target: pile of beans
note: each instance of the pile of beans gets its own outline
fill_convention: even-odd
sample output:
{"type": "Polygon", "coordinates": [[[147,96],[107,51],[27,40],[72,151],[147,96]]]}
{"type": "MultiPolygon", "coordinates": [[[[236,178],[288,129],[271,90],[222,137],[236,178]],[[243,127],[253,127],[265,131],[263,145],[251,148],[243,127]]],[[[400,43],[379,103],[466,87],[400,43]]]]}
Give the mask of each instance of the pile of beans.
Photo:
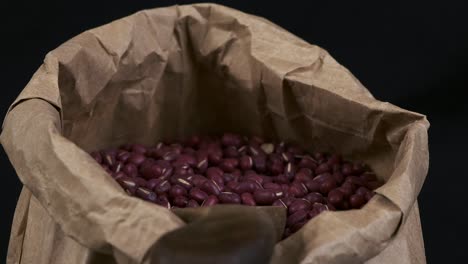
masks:
{"type": "Polygon", "coordinates": [[[343,160],[340,155],[332,155],[318,152],[310,155],[296,145],[283,142],[269,143],[258,137],[245,138],[235,134],[227,133],[220,137],[203,137],[194,136],[183,143],[159,143],[155,146],[147,147],[139,144],[125,145],[115,149],[91,152],[91,155],[122,187],[129,194],[170,209],[175,208],[210,206],[217,204],[242,204],[252,206],[282,206],[287,209],[288,215],[284,238],[298,230],[310,219],[327,210],[343,210],[360,208],[371,199],[374,194],[373,190],[383,185],[367,166],[343,160]]]}

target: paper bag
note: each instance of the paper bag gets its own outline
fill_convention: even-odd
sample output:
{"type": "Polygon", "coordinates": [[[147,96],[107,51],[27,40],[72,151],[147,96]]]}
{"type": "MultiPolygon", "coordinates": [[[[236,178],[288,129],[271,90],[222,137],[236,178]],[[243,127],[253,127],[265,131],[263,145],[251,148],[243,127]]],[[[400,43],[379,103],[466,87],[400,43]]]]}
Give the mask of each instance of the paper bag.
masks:
{"type": "MultiPolygon", "coordinates": [[[[423,116],[374,99],[356,78],[321,48],[306,42],[264,19],[214,4],[198,4],[146,10],[80,34],[49,53],[31,80],[9,109],[0,139],[24,187],[18,202],[12,229],[7,263],[181,263],[190,258],[195,263],[250,263],[361,263],[378,255],[399,235],[415,203],[428,169],[427,119],[423,116]],[[363,209],[335,212],[326,212],[310,221],[299,232],[280,242],[278,233],[284,225],[284,211],[271,207],[248,208],[241,206],[191,209],[171,211],[127,195],[86,152],[131,142],[153,144],[161,140],[180,140],[194,134],[215,135],[227,131],[299,143],[307,149],[342,153],[347,159],[366,161],[386,184],[377,190],[377,194],[363,209]],[[238,221],[221,221],[222,215],[238,221]],[[196,239],[209,247],[197,246],[196,239]]],[[[416,259],[424,259],[424,251],[418,250],[416,259]]]]}

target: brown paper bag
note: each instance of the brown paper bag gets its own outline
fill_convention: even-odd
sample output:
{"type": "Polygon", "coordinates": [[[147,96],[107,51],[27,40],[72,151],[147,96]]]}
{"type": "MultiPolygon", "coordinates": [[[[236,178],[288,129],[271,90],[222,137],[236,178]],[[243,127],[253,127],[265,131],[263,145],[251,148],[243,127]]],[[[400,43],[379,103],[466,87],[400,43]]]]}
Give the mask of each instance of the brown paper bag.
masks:
{"type": "Polygon", "coordinates": [[[195,263],[213,263],[221,260],[225,263],[308,263],[395,263],[425,262],[416,201],[428,169],[427,119],[423,116],[377,100],[343,67],[321,48],[307,43],[266,20],[218,5],[198,4],[146,10],[80,34],[51,52],[23,91],[11,106],[4,122],[0,140],[24,186],[15,214],[6,263],[181,263],[189,258],[195,263]],[[346,157],[367,162],[386,183],[366,206],[359,210],[323,213],[286,240],[278,241],[278,233],[284,223],[284,212],[270,207],[248,208],[241,206],[172,211],[126,195],[86,152],[131,142],[153,144],[162,139],[182,139],[193,134],[218,134],[225,131],[298,142],[308,149],[343,153],[346,157]],[[212,246],[207,249],[197,245],[195,239],[212,246]],[[221,231],[240,234],[235,239],[221,231]],[[221,221],[223,215],[234,221],[221,221]],[[188,240],[184,251],[182,237],[188,240]],[[400,249],[409,254],[394,254],[400,249]]]}

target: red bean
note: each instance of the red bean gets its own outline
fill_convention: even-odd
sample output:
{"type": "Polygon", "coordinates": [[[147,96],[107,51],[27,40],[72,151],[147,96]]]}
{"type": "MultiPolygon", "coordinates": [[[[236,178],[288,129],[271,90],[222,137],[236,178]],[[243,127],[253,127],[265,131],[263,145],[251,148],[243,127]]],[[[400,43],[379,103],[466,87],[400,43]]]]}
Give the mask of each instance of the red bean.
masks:
{"type": "Polygon", "coordinates": [[[156,202],[157,198],[157,194],[148,189],[143,187],[138,187],[136,191],[136,196],[137,196],[145,200],[153,202],[156,202]]]}
{"type": "Polygon", "coordinates": [[[188,198],[184,196],[180,195],[182,196],[178,196],[174,197],[173,202],[174,205],[182,208],[186,207],[188,203],[188,198]]]}
{"type": "Polygon", "coordinates": [[[244,172],[244,177],[248,177],[252,175],[257,175],[257,173],[253,170],[248,170],[244,172]]]}
{"type": "Polygon", "coordinates": [[[223,154],[221,149],[217,149],[210,151],[210,153],[208,155],[208,161],[212,164],[216,165],[221,163],[222,159],[222,154],[223,154]]]}
{"type": "Polygon", "coordinates": [[[202,157],[204,158],[198,159],[198,161],[196,165],[196,169],[198,173],[205,173],[206,169],[207,171],[208,165],[208,158],[206,157],[202,157]]]}
{"type": "Polygon", "coordinates": [[[275,177],[274,176],[274,180],[276,183],[283,184],[287,184],[289,183],[289,179],[283,174],[281,174],[279,175],[275,177]]]}
{"type": "Polygon", "coordinates": [[[236,192],[236,189],[239,183],[234,181],[229,181],[225,187],[225,191],[234,192],[236,192]]]}
{"type": "Polygon", "coordinates": [[[299,173],[303,173],[313,178],[315,176],[313,171],[311,169],[307,168],[298,168],[300,169],[296,172],[299,173]]]}
{"type": "Polygon", "coordinates": [[[256,204],[255,200],[252,194],[245,192],[247,193],[242,193],[241,196],[242,204],[248,205],[251,206],[255,206],[256,204]]]}
{"type": "Polygon", "coordinates": [[[272,183],[273,181],[273,177],[265,175],[262,175],[262,174],[258,176],[262,178],[262,184],[268,183],[272,183]]]}
{"type": "Polygon", "coordinates": [[[332,205],[340,207],[343,201],[344,197],[343,193],[338,189],[333,189],[335,190],[331,190],[328,194],[328,203],[329,201],[332,205]]]}
{"type": "Polygon", "coordinates": [[[329,202],[327,202],[326,206],[327,206],[329,211],[336,211],[337,210],[335,206],[329,202]]]}
{"type": "Polygon", "coordinates": [[[308,189],[307,188],[304,184],[304,183],[297,182],[293,182],[290,187],[289,190],[289,192],[295,197],[299,197],[297,198],[303,197],[308,193],[308,189]]]}
{"type": "Polygon", "coordinates": [[[253,160],[250,156],[244,155],[239,159],[239,166],[242,170],[247,171],[245,170],[250,170],[253,166],[253,160]]]}
{"type": "Polygon", "coordinates": [[[321,193],[315,192],[313,192],[308,194],[303,198],[307,200],[312,204],[317,203],[322,203],[324,202],[324,198],[321,193]]]}
{"type": "Polygon", "coordinates": [[[174,198],[179,196],[183,196],[187,195],[187,191],[184,187],[177,185],[173,185],[168,192],[170,197],[174,198]]]}
{"type": "Polygon", "coordinates": [[[327,180],[332,179],[333,177],[330,173],[326,172],[327,173],[320,174],[316,176],[313,180],[316,181],[321,184],[327,180]]]}
{"type": "Polygon", "coordinates": [[[334,164],[331,166],[332,170],[331,168],[332,173],[341,173],[342,169],[341,170],[341,165],[339,164],[334,164]]]}
{"type": "Polygon", "coordinates": [[[255,155],[257,156],[253,156],[253,163],[255,168],[258,172],[263,173],[266,171],[266,157],[263,155],[255,155]]]}
{"type": "Polygon", "coordinates": [[[316,170],[314,169],[318,166],[318,162],[314,159],[311,157],[307,155],[305,155],[300,161],[298,166],[301,168],[306,168],[316,170]]]}
{"type": "Polygon", "coordinates": [[[297,172],[294,178],[295,181],[305,182],[304,183],[308,181],[311,181],[313,178],[311,176],[304,172],[297,172]]]}
{"type": "Polygon", "coordinates": [[[313,210],[317,210],[318,213],[321,213],[325,211],[327,211],[330,209],[327,206],[321,203],[314,203],[313,206],[313,210]]]}
{"type": "Polygon", "coordinates": [[[308,181],[304,182],[304,184],[307,188],[309,192],[319,192],[320,190],[320,186],[321,184],[317,181],[315,181],[311,180],[313,181],[308,181]]]}
{"type": "Polygon", "coordinates": [[[209,194],[215,195],[219,195],[219,194],[221,191],[220,187],[219,187],[215,181],[211,180],[208,180],[202,184],[200,188],[204,191],[209,194]]]}
{"type": "Polygon", "coordinates": [[[255,182],[260,186],[262,186],[264,179],[259,175],[248,175],[243,178],[243,181],[245,181],[249,180],[255,182]]]}
{"type": "Polygon", "coordinates": [[[246,145],[242,145],[242,146],[238,148],[238,151],[240,155],[246,155],[248,152],[248,147],[250,146],[246,145]]]}
{"type": "Polygon", "coordinates": [[[289,179],[290,179],[290,180],[294,178],[296,172],[296,168],[294,164],[292,163],[288,163],[285,167],[284,171],[284,175],[289,179]]]}
{"type": "Polygon", "coordinates": [[[125,178],[123,177],[119,179],[118,182],[125,190],[132,194],[134,194],[137,188],[138,187],[136,182],[131,178],[125,177],[125,178]]]}
{"type": "Polygon", "coordinates": [[[155,203],[159,205],[168,209],[172,208],[171,207],[171,205],[169,201],[162,199],[158,199],[155,203]]]}
{"type": "Polygon", "coordinates": [[[353,193],[354,193],[357,188],[352,182],[346,181],[342,184],[341,188],[342,187],[351,189],[353,193]]]}
{"type": "Polygon", "coordinates": [[[122,152],[117,155],[117,160],[124,162],[127,162],[131,155],[130,153],[125,151],[126,152],[122,152]]]}
{"type": "Polygon", "coordinates": [[[287,224],[288,226],[292,226],[306,219],[307,218],[308,212],[307,210],[300,210],[291,215],[287,218],[287,224]]]}
{"type": "Polygon", "coordinates": [[[237,158],[239,156],[239,152],[237,148],[234,146],[229,146],[224,149],[224,156],[228,158],[237,158]]]}
{"type": "Polygon", "coordinates": [[[352,176],[348,176],[345,181],[351,182],[352,183],[357,186],[362,186],[366,185],[366,184],[365,180],[361,179],[360,177],[351,175],[352,176]]]}
{"type": "Polygon", "coordinates": [[[159,198],[158,196],[158,200],[166,201],[169,202],[169,198],[168,198],[167,194],[163,193],[162,194],[158,194],[159,198]]]}
{"type": "Polygon", "coordinates": [[[311,219],[317,216],[319,213],[317,210],[313,209],[314,210],[309,211],[307,218],[310,219],[311,219]]]}
{"type": "Polygon", "coordinates": [[[285,152],[281,153],[282,160],[287,163],[293,163],[294,161],[294,154],[290,152],[285,152]]]}
{"type": "Polygon", "coordinates": [[[241,202],[241,198],[238,194],[230,192],[221,192],[218,196],[219,201],[224,204],[240,204],[241,202]]]}
{"type": "Polygon", "coordinates": [[[269,189],[277,191],[282,191],[281,185],[280,185],[276,183],[268,182],[262,185],[265,189],[269,189]]]}
{"type": "Polygon", "coordinates": [[[344,181],[344,175],[340,172],[334,172],[332,175],[333,179],[334,178],[337,183],[338,184],[342,184],[344,181]]]}
{"type": "Polygon", "coordinates": [[[346,210],[350,209],[350,207],[351,209],[350,204],[348,200],[344,200],[342,205],[341,209],[346,210]]]}
{"type": "Polygon", "coordinates": [[[192,175],[191,181],[194,186],[199,187],[205,182],[207,181],[207,178],[201,175],[195,174],[196,175],[192,175]]]}
{"type": "Polygon", "coordinates": [[[203,202],[204,200],[208,198],[208,194],[200,189],[200,188],[195,187],[190,190],[189,196],[193,199],[199,202],[203,202]]]}
{"type": "Polygon", "coordinates": [[[238,183],[234,190],[235,192],[239,194],[249,192],[249,193],[253,193],[257,188],[256,187],[256,183],[252,181],[246,181],[238,183]]]}
{"type": "Polygon", "coordinates": [[[170,177],[171,176],[173,172],[173,168],[171,167],[163,167],[162,172],[162,173],[161,177],[166,179],[170,177]]]}
{"type": "Polygon", "coordinates": [[[298,199],[295,201],[289,206],[288,211],[289,214],[293,214],[298,211],[301,210],[310,210],[311,206],[311,204],[308,200],[304,199],[298,199]]]}
{"type": "Polygon", "coordinates": [[[187,154],[183,154],[179,156],[178,157],[176,161],[182,164],[186,164],[190,166],[195,166],[197,165],[197,161],[195,157],[192,155],[187,154]]]}
{"type": "Polygon", "coordinates": [[[315,152],[313,156],[315,160],[319,163],[321,163],[320,161],[324,160],[325,158],[325,154],[320,152],[315,152]]]}
{"type": "Polygon", "coordinates": [[[188,165],[186,164],[184,165],[175,167],[174,174],[184,176],[188,176],[193,174],[194,172],[192,168],[188,165]]]}
{"type": "Polygon", "coordinates": [[[356,194],[363,195],[361,196],[366,196],[368,192],[369,194],[370,190],[365,187],[360,187],[356,190],[356,194]]]}
{"type": "Polygon", "coordinates": [[[163,168],[156,164],[154,164],[144,167],[141,166],[140,168],[140,172],[144,178],[149,179],[159,177],[163,174],[162,173],[163,168]]]}
{"type": "Polygon", "coordinates": [[[224,173],[220,168],[216,167],[209,167],[206,172],[207,179],[208,178],[210,178],[216,175],[217,176],[222,176],[224,173]]]}
{"type": "Polygon", "coordinates": [[[189,200],[186,206],[188,208],[193,208],[198,207],[200,206],[197,201],[196,201],[192,199],[190,200],[189,200]]]}
{"type": "Polygon", "coordinates": [[[255,200],[257,204],[266,205],[271,204],[277,199],[276,196],[275,192],[272,190],[263,189],[259,189],[255,191],[253,195],[255,200]]]}
{"type": "Polygon", "coordinates": [[[114,172],[118,172],[122,170],[124,166],[124,162],[120,161],[116,161],[112,167],[111,165],[111,170],[114,172]]]}
{"type": "Polygon", "coordinates": [[[281,188],[283,192],[284,195],[282,196],[286,197],[290,197],[294,198],[293,194],[289,192],[290,188],[290,185],[288,184],[281,184],[281,188]]]}
{"type": "Polygon", "coordinates": [[[284,199],[280,199],[276,200],[275,202],[273,202],[272,206],[281,206],[287,209],[288,207],[284,201],[282,200],[284,199]]]}
{"type": "Polygon", "coordinates": [[[337,187],[336,181],[332,178],[325,180],[320,186],[320,192],[323,194],[328,194],[329,192],[337,187]]]}
{"type": "Polygon", "coordinates": [[[352,169],[352,165],[348,163],[344,164],[342,166],[342,171],[343,175],[348,176],[349,174],[350,176],[353,170],[352,169]]]}
{"type": "Polygon", "coordinates": [[[337,189],[343,194],[344,198],[349,198],[353,193],[353,188],[348,186],[342,185],[344,186],[342,186],[338,188],[337,189]]]}
{"type": "Polygon", "coordinates": [[[154,190],[156,186],[160,184],[162,181],[161,179],[157,179],[153,178],[153,179],[148,180],[146,184],[146,187],[151,190],[154,190]]]}
{"type": "Polygon", "coordinates": [[[327,173],[331,171],[331,169],[329,165],[325,163],[321,164],[315,169],[315,174],[319,175],[320,174],[327,173]]]}
{"type": "Polygon", "coordinates": [[[129,177],[123,172],[117,172],[119,173],[115,173],[111,174],[114,179],[117,180],[124,177],[129,177]]]}
{"type": "Polygon", "coordinates": [[[131,147],[131,151],[135,153],[145,154],[147,150],[146,151],[146,147],[140,144],[133,144],[131,147]]]}
{"type": "Polygon", "coordinates": [[[229,173],[224,173],[222,176],[222,180],[227,183],[232,181],[237,182],[238,178],[233,174],[229,173]]]}
{"type": "Polygon", "coordinates": [[[190,190],[193,186],[187,178],[188,177],[182,176],[174,176],[170,179],[170,183],[173,185],[178,185],[186,189],[186,190],[190,190]]]}
{"type": "MultiPolygon", "coordinates": [[[[265,162],[266,160],[265,155],[266,157],[266,155],[260,146],[254,146],[250,145],[247,149],[247,153],[254,157],[259,156],[261,156],[265,158],[265,162]]],[[[255,161],[254,162],[255,164],[255,161]]]]}
{"type": "Polygon", "coordinates": [[[224,185],[224,181],[223,176],[224,173],[220,168],[216,167],[211,167],[207,169],[206,174],[208,179],[212,179],[213,180],[219,185],[224,185]]]}
{"type": "Polygon", "coordinates": [[[141,186],[146,186],[147,183],[146,180],[140,177],[136,177],[132,179],[136,182],[135,183],[140,187],[141,186]]]}
{"type": "Polygon", "coordinates": [[[349,199],[350,206],[355,209],[357,209],[361,208],[362,205],[366,202],[365,197],[359,194],[353,194],[349,199]]]}
{"type": "Polygon", "coordinates": [[[211,195],[201,204],[202,208],[203,206],[207,207],[208,206],[212,206],[219,203],[219,201],[217,197],[213,195],[211,195]]]}
{"type": "Polygon", "coordinates": [[[286,197],[281,199],[288,207],[296,200],[296,198],[290,197],[286,197]]]}
{"type": "Polygon", "coordinates": [[[143,154],[137,153],[132,153],[128,160],[128,162],[132,163],[137,166],[138,166],[144,162],[146,158],[143,154]]]}
{"type": "Polygon", "coordinates": [[[272,175],[276,175],[280,174],[284,171],[284,167],[282,163],[283,162],[273,162],[268,165],[268,168],[270,172],[272,175]]]}

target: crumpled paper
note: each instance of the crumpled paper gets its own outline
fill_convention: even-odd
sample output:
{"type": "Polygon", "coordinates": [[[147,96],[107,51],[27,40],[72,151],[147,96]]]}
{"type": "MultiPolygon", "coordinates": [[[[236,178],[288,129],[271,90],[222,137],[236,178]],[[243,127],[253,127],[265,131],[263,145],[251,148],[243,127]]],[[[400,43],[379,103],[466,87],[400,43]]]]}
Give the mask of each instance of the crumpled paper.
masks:
{"type": "Polygon", "coordinates": [[[395,263],[394,256],[401,256],[400,263],[425,260],[422,244],[416,199],[428,171],[427,120],[424,116],[375,99],[352,74],[321,48],[306,42],[264,19],[215,4],[198,4],[145,10],[80,34],[49,53],[26,87],[11,106],[5,119],[0,140],[24,186],[15,213],[6,263],[184,263],[188,258],[197,263],[235,263],[236,259],[249,263],[363,263],[395,263]],[[86,152],[131,142],[154,144],[160,140],[183,139],[193,134],[214,135],[226,131],[296,142],[308,149],[342,153],[349,159],[366,161],[386,184],[379,188],[375,197],[363,209],[337,212],[326,212],[308,222],[302,229],[286,240],[278,241],[285,215],[279,208],[248,208],[241,206],[188,209],[172,211],[129,196],[94,161],[86,152]],[[407,256],[394,253],[405,245],[390,247],[396,241],[418,241],[417,247],[407,247],[407,256]],[[415,227],[416,233],[406,230],[408,224],[415,227]],[[248,234],[252,227],[258,227],[254,236],[248,234]],[[209,247],[197,246],[196,239],[209,247]],[[179,259],[170,253],[177,252],[179,259]],[[221,238],[214,244],[213,238],[221,238]]]}

